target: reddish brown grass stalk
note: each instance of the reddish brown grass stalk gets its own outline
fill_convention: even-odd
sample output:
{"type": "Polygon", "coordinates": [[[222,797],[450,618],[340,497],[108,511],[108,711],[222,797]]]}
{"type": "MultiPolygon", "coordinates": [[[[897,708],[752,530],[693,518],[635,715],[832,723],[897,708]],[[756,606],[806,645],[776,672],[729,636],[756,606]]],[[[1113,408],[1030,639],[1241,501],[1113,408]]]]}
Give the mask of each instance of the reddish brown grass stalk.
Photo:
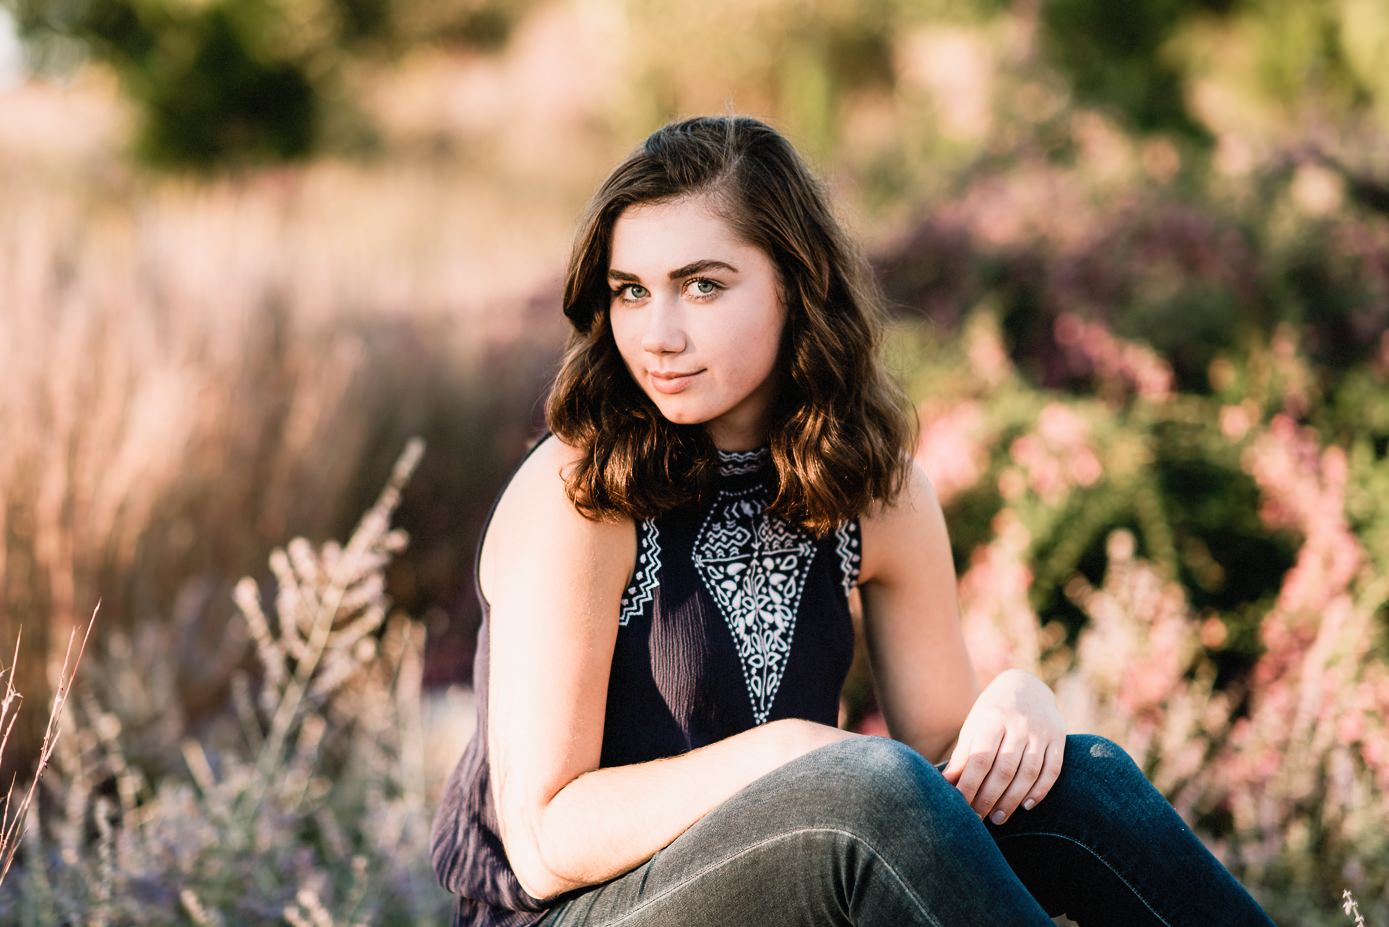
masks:
{"type": "MultiPolygon", "coordinates": [[[[76,628],[71,632],[39,755],[38,764],[28,788],[12,817],[10,808],[15,784],[13,780],[5,793],[3,809],[0,813],[0,884],[4,881],[16,854],[26,826],[28,809],[37,789],[38,782],[57,743],[61,730],[61,716],[69,687],[79,665],[100,604],[99,599],[88,624],[75,661],[69,671],[68,664],[76,628]]],[[[0,757],[19,709],[11,705],[23,696],[13,687],[12,680],[18,657],[20,636],[17,634],[14,659],[6,677],[6,689],[0,704],[0,725],[4,725],[4,731],[0,738],[0,757]]]]}

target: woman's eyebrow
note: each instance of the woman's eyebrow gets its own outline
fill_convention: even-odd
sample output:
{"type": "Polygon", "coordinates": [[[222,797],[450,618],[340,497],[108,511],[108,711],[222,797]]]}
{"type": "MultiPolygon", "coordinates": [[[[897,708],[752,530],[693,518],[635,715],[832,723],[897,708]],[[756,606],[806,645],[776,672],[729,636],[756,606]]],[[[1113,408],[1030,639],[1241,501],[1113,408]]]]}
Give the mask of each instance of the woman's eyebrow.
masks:
{"type": "MultiPolygon", "coordinates": [[[[739,272],[737,268],[723,261],[712,259],[702,259],[690,263],[674,270],[669,273],[669,279],[674,280],[696,273],[716,269],[722,269],[735,273],[739,272]]],[[[608,274],[609,279],[640,282],[640,278],[636,275],[621,270],[609,269],[608,274]]]]}

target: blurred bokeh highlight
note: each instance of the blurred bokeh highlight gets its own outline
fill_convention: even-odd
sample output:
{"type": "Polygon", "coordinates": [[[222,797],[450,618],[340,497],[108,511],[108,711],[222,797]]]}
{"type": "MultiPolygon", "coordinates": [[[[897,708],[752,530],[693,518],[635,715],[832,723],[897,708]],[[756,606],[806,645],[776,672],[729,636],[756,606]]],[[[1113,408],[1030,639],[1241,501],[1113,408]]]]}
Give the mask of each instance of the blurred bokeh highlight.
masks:
{"type": "MultiPolygon", "coordinates": [[[[889,300],[891,362],[920,408],[923,461],[947,510],[967,635],[981,678],[1020,665],[1054,685],[1069,725],[1119,741],[1280,924],[1339,924],[1347,888],[1370,923],[1389,921],[1389,149],[1389,7],[1378,0],[704,0],[0,0],[0,666],[25,698],[0,761],[6,782],[32,774],[66,641],[103,601],[15,866],[0,888],[0,921],[39,925],[95,911],[113,923],[418,923],[446,918],[449,901],[428,870],[428,820],[444,777],[472,733],[471,660],[478,615],[471,570],[481,517],[535,430],[565,334],[558,290],[578,212],[608,169],[665,120],[698,113],[755,114],[780,128],[828,181],[843,219],[866,244],[889,300]],[[396,464],[402,492],[380,497],[396,464]]],[[[844,724],[883,732],[862,658],[845,689],[844,724]]]]}

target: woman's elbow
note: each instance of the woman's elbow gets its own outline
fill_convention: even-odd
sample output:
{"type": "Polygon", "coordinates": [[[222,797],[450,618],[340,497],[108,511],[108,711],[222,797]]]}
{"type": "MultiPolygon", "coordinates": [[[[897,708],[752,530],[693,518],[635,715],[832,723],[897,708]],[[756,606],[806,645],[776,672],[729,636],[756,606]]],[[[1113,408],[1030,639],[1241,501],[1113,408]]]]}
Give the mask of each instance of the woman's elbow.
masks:
{"type": "Polygon", "coordinates": [[[537,901],[546,902],[566,889],[561,881],[542,864],[533,863],[526,865],[513,864],[512,868],[522,889],[537,901]]]}
{"type": "Polygon", "coordinates": [[[536,808],[527,809],[511,807],[506,814],[499,815],[500,835],[508,861],[522,889],[538,901],[545,901],[574,887],[574,883],[559,875],[548,854],[544,844],[540,819],[543,810],[536,808]]]}

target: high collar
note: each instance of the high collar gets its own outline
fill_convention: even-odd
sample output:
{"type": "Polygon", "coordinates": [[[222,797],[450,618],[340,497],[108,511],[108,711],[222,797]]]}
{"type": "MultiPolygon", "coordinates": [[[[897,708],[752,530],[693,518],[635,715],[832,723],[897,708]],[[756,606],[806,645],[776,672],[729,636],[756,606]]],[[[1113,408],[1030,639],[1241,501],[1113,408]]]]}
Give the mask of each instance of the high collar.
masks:
{"type": "Polygon", "coordinates": [[[719,464],[719,476],[727,478],[734,478],[763,473],[770,470],[770,447],[765,444],[757,448],[745,451],[727,451],[716,448],[719,464]]]}

